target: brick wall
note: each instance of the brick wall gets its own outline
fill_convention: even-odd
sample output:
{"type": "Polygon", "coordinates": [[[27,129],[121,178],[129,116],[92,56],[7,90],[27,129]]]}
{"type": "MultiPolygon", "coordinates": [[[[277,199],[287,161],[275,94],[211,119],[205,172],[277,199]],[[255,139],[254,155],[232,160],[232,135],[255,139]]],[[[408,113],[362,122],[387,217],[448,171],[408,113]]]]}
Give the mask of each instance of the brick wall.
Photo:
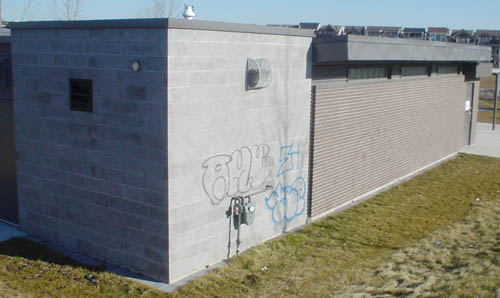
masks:
{"type": "MultiPolygon", "coordinates": [[[[241,228],[242,250],[306,222],[305,202],[308,165],[308,144],[311,83],[310,78],[310,38],[272,35],[173,29],[169,29],[168,39],[168,144],[170,276],[172,282],[224,259],[227,253],[228,237],[228,219],[225,214],[232,196],[259,193],[251,197],[257,208],[255,224],[241,228]],[[266,89],[245,91],[245,73],[247,58],[264,58],[269,60],[273,73],[273,82],[266,89]],[[284,189],[297,193],[283,198],[284,189]]],[[[235,252],[235,229],[232,233],[232,253],[235,252]]]]}
{"type": "Polygon", "coordinates": [[[23,229],[53,243],[63,245],[71,249],[130,268],[162,280],[168,280],[168,250],[166,182],[166,77],[167,29],[132,29],[46,30],[12,30],[15,126],[20,223],[23,229]],[[70,111],[69,100],[69,78],[92,79],[94,88],[94,113],[70,111]],[[136,59],[143,65],[141,72],[133,72],[130,65],[136,59]]]}

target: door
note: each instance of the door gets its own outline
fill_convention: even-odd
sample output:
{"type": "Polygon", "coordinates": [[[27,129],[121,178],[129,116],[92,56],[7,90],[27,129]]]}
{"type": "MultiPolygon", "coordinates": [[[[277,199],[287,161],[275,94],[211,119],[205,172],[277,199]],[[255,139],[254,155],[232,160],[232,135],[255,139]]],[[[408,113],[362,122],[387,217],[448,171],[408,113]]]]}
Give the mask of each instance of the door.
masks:
{"type": "Polygon", "coordinates": [[[465,108],[464,134],[465,140],[465,145],[468,146],[472,144],[472,128],[473,120],[472,122],[474,103],[474,92],[475,84],[473,83],[467,83],[466,95],[465,108]]]}

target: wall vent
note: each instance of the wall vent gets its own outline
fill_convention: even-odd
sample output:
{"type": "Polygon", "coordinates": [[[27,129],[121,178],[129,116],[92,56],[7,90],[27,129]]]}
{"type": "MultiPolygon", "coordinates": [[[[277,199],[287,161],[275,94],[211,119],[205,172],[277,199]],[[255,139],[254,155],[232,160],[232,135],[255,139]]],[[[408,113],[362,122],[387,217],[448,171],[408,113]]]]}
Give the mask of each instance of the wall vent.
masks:
{"type": "Polygon", "coordinates": [[[271,83],[272,79],[272,69],[270,64],[268,60],[264,59],[253,59],[247,58],[246,85],[246,90],[252,90],[261,89],[267,87],[271,83]]]}
{"type": "Polygon", "coordinates": [[[70,79],[70,110],[74,111],[93,112],[93,84],[92,80],[80,79],[70,79]]]}

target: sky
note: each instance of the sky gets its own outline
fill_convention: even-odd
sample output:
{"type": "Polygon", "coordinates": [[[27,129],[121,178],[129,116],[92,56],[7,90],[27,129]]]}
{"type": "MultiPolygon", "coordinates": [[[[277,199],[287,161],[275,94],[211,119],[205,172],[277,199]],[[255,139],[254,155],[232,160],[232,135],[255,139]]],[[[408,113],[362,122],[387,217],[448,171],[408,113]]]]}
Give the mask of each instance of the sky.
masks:
{"type": "MultiPolygon", "coordinates": [[[[259,24],[296,24],[300,22],[318,22],[322,24],[343,25],[377,25],[411,27],[427,27],[431,26],[446,27],[454,29],[500,29],[500,0],[478,0],[472,1],[456,0],[344,0],[240,0],[177,0],[180,15],[185,3],[195,5],[196,19],[229,22],[259,24]]],[[[139,11],[151,4],[154,0],[82,0],[82,11],[80,19],[101,19],[134,18],[139,17],[139,11]]],[[[50,5],[51,0],[36,0],[25,20],[46,20],[55,18],[50,5]]],[[[3,20],[20,20],[23,8],[28,0],[3,0],[3,20]]]]}

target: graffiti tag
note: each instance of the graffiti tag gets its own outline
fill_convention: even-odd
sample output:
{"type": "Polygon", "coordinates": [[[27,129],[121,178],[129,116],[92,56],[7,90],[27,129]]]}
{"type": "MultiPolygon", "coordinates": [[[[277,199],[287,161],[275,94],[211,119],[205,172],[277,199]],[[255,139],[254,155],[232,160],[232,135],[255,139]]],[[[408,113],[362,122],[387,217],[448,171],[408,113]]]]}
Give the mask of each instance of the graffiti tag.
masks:
{"type": "Polygon", "coordinates": [[[272,219],[275,224],[281,224],[284,222],[290,222],[297,217],[304,213],[306,205],[306,183],[303,177],[298,177],[290,186],[283,186],[280,182],[275,188],[273,192],[269,196],[265,198],[266,205],[272,212],[272,219]]]}
{"type": "Polygon", "coordinates": [[[294,165],[296,164],[297,164],[297,160],[299,155],[298,146],[296,151],[293,151],[293,143],[290,145],[286,146],[282,146],[280,149],[280,166],[277,177],[279,177],[294,169],[294,165]],[[294,159],[296,160],[295,164],[294,163],[294,159]]]}
{"type": "MultiPolygon", "coordinates": [[[[304,177],[297,177],[294,182],[289,185],[283,185],[281,182],[277,184],[275,188],[271,194],[265,198],[267,208],[271,210],[272,214],[272,219],[275,224],[289,223],[305,212],[306,204],[306,183],[304,177]]],[[[297,143],[297,149],[294,149],[294,144],[292,144],[280,147],[280,163],[277,175],[278,178],[299,167],[299,157],[300,153],[297,143]]]]}
{"type": "Polygon", "coordinates": [[[238,195],[250,195],[254,192],[260,192],[264,190],[269,179],[271,178],[274,166],[274,161],[270,155],[270,147],[266,144],[252,146],[252,148],[244,147],[235,151],[231,154],[221,154],[208,158],[203,164],[204,171],[202,179],[203,189],[213,204],[220,204],[225,198],[229,198],[238,195]]]}

